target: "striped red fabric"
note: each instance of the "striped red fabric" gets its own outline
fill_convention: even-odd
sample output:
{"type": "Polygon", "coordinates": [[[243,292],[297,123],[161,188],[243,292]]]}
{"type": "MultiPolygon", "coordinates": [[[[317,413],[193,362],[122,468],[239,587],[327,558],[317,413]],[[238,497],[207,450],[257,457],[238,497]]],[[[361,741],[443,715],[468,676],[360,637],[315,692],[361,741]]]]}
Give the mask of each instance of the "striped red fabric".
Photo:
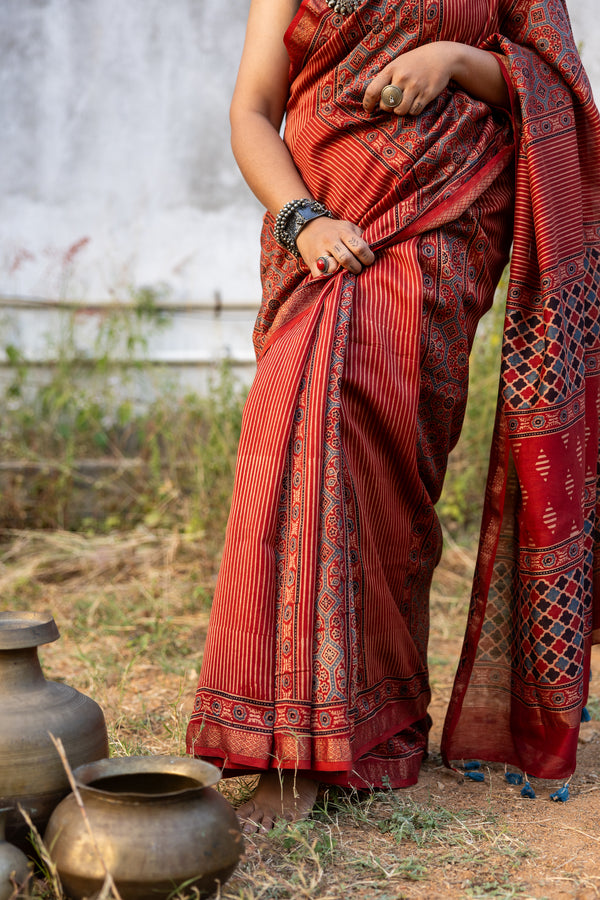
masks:
{"type": "MultiPolygon", "coordinates": [[[[324,0],[305,0],[287,34],[292,83],[284,136],[309,189],[340,216],[360,223],[377,255],[376,262],[357,277],[347,273],[316,279],[273,240],[273,218],[266,215],[262,239],[263,302],[256,326],[257,374],[245,409],[233,500],[194,712],[188,728],[188,751],[223,764],[225,772],[264,770],[273,766],[302,770],[321,780],[357,786],[414,783],[427,745],[429,691],[427,670],[428,590],[441,550],[441,534],[435,511],[450,450],[459,436],[466,398],[469,352],[479,318],[489,307],[510,247],[514,201],[514,118],[502,114],[451,85],[419,117],[402,119],[386,113],[364,114],[360,100],[372,73],[399,53],[430,40],[449,39],[487,46],[502,55],[517,98],[521,86],[512,59],[530,58],[515,32],[516,12],[503,21],[501,6],[481,0],[447,4],[368,0],[347,20],[331,11],[324,0]]],[[[523,283],[538,279],[534,239],[559,247],[563,234],[545,217],[547,189],[522,166],[523,142],[519,142],[514,274],[522,270],[525,250],[532,261],[523,283]],[[539,211],[544,210],[537,234],[533,229],[539,211]]],[[[504,379],[525,367],[543,377],[546,358],[529,358],[543,336],[526,334],[522,347],[507,325],[504,379]]],[[[486,528],[496,542],[488,556],[492,565],[498,543],[494,531],[506,491],[504,469],[498,470],[488,491],[486,528]]],[[[459,710],[472,708],[459,679],[446,735],[448,753],[464,738],[459,710]]],[[[469,627],[483,633],[485,598],[482,590],[469,627]]],[[[499,413],[496,455],[508,431],[506,397],[499,413]]],[[[470,640],[461,671],[467,671],[476,641],[470,640]]],[[[529,431],[539,437],[529,416],[529,431]]]]}

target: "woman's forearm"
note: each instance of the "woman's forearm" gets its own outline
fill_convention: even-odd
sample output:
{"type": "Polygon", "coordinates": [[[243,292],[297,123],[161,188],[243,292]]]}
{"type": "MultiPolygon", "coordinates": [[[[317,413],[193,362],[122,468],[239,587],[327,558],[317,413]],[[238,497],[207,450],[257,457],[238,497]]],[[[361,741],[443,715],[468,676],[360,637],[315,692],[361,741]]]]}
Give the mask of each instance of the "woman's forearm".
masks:
{"type": "Polygon", "coordinates": [[[262,204],[274,215],[290,200],[304,198],[312,199],[312,195],[304,183],[295,165],[287,147],[272,123],[260,112],[246,110],[236,115],[232,112],[232,148],[239,167],[249,187],[262,204]]]}
{"type": "MultiPolygon", "coordinates": [[[[285,144],[277,131],[277,116],[271,117],[267,111],[243,109],[234,104],[231,117],[233,150],[240,169],[252,191],[275,217],[290,200],[306,198],[314,199],[302,179],[285,144]]],[[[332,275],[341,267],[358,274],[364,265],[371,265],[375,258],[369,246],[362,237],[362,229],[354,223],[330,217],[323,216],[314,219],[304,226],[297,237],[296,247],[315,278],[323,274],[317,263],[318,259],[327,259],[327,274],[332,275]]]]}
{"type": "Polygon", "coordinates": [[[493,106],[508,107],[510,103],[509,92],[502,71],[500,63],[494,53],[464,44],[455,44],[453,48],[454,60],[451,77],[471,95],[493,106]]]}
{"type": "MultiPolygon", "coordinates": [[[[264,206],[274,215],[291,199],[312,196],[302,179],[285,144],[267,113],[243,107],[237,109],[232,107],[232,148],[239,167],[250,188],[264,206]]],[[[435,52],[437,65],[444,69],[443,82],[453,79],[469,93],[490,104],[507,107],[509,103],[509,95],[499,62],[493,53],[469,46],[452,42],[440,42],[426,46],[428,54],[435,52]]]]}
{"type": "Polygon", "coordinates": [[[251,0],[245,45],[230,110],[232,148],[241,171],[250,188],[264,206],[275,215],[289,200],[311,197],[279,133],[289,92],[289,58],[284,41],[284,35],[298,8],[298,0],[251,0]]]}
{"type": "MultiPolygon", "coordinates": [[[[275,217],[289,201],[312,197],[279,133],[289,92],[289,58],[285,45],[284,35],[299,7],[299,0],[251,0],[246,39],[230,112],[232,148],[240,169],[253,193],[275,217]]],[[[358,274],[364,265],[370,265],[376,258],[362,237],[362,230],[354,223],[322,216],[308,222],[297,235],[296,247],[315,278],[321,276],[324,270],[316,262],[327,259],[327,274],[332,275],[341,267],[358,274]]]]}

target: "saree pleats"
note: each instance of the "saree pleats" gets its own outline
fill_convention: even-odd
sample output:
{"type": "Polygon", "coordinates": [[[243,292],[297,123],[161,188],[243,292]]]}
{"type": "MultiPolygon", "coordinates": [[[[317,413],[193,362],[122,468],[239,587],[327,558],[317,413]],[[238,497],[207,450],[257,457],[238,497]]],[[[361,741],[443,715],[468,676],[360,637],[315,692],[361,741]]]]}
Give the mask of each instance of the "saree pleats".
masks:
{"type": "Polygon", "coordinates": [[[442,483],[447,455],[459,432],[466,400],[469,351],[477,321],[492,300],[489,289],[479,293],[479,304],[465,286],[488,283],[490,270],[501,270],[504,260],[484,238],[510,201],[510,175],[501,190],[484,193],[477,208],[440,232],[430,232],[382,249],[377,263],[358,278],[347,274],[309,283],[315,299],[276,331],[261,358],[245,411],[232,511],[210,625],[194,719],[187,734],[192,752],[222,764],[227,772],[261,770],[273,765],[312,773],[320,780],[356,786],[415,783],[427,744],[429,691],[427,661],[429,587],[441,550],[441,533],[434,507],[442,483]],[[453,249],[456,259],[442,297],[423,273],[438,269],[453,249]],[[277,383],[277,396],[267,398],[262,386],[277,383]],[[308,351],[292,355],[300,342],[308,351]],[[282,368],[291,383],[279,379],[282,368]],[[468,254],[470,242],[480,249],[468,254]]]}
{"type": "Polygon", "coordinates": [[[285,38],[292,66],[285,138],[308,188],[340,216],[360,224],[377,257],[358,277],[344,272],[319,280],[274,241],[272,216],[264,217],[261,260],[264,297],[253,336],[259,364],[244,415],[232,505],[187,750],[222,765],[226,773],[283,768],[301,770],[320,780],[355,786],[414,783],[427,746],[429,588],[441,551],[441,529],[435,512],[450,452],[458,438],[465,410],[469,354],[478,322],[490,305],[509,252],[514,222],[514,239],[499,401],[476,577],[465,643],[442,746],[448,761],[465,756],[520,763],[529,773],[558,777],[573,767],[578,723],[586,692],[592,632],[598,629],[598,228],[587,175],[572,185],[579,162],[596,159],[590,132],[596,114],[575,56],[561,5],[541,37],[533,38],[531,3],[367,1],[347,20],[331,11],[324,0],[304,0],[285,38]],[[499,55],[513,99],[512,116],[488,107],[451,84],[418,118],[364,113],[361,96],[375,70],[421,43],[442,38],[486,47],[499,55]],[[560,166],[573,206],[562,222],[548,169],[560,166]],[[558,33],[572,65],[552,59],[552,33],[558,33]],[[540,151],[548,121],[557,123],[550,156],[540,151]]]}

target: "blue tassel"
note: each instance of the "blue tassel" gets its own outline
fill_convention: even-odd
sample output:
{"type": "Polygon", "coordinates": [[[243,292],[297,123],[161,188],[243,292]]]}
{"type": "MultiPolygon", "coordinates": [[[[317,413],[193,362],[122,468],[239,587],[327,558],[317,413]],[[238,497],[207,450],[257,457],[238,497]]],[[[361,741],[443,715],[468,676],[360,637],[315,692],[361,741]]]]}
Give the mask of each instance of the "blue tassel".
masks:
{"type": "Polygon", "coordinates": [[[483,772],[470,771],[465,772],[465,776],[471,780],[477,782],[485,782],[485,776],[483,772]]]}
{"type": "Polygon", "coordinates": [[[474,770],[480,769],[480,763],[477,761],[471,761],[464,763],[464,767],[465,771],[474,770]]]}
{"type": "Polygon", "coordinates": [[[520,792],[522,797],[526,799],[535,799],[536,795],[529,781],[526,781],[520,792]]]}
{"type": "Polygon", "coordinates": [[[583,707],[581,715],[581,721],[582,723],[586,722],[590,722],[592,719],[592,717],[587,707],[583,707]]]}
{"type": "Polygon", "coordinates": [[[516,772],[510,772],[506,771],[505,774],[505,778],[508,783],[512,785],[520,785],[523,783],[523,779],[522,775],[516,772]]]}
{"type": "Polygon", "coordinates": [[[557,802],[566,802],[570,797],[568,784],[566,784],[555,792],[550,795],[550,800],[557,802]]]}

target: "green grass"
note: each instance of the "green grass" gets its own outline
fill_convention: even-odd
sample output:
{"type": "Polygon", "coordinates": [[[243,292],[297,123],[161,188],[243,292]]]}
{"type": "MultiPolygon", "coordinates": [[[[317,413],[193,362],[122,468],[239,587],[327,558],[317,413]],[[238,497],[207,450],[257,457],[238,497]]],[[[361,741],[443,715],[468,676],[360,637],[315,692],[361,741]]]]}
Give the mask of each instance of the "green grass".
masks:
{"type": "Polygon", "coordinates": [[[141,291],[134,307],[111,308],[104,318],[93,345],[84,356],[75,337],[77,310],[63,317],[61,333],[50,351],[56,362],[45,381],[39,382],[38,374],[11,343],[3,345],[10,377],[1,400],[3,412],[0,434],[0,457],[23,468],[2,475],[0,498],[0,527],[56,528],[93,533],[108,533],[133,527],[176,528],[187,533],[207,532],[207,539],[220,541],[228,506],[246,388],[237,383],[227,365],[215,366],[206,394],[182,393],[168,372],[148,363],[145,356],[148,335],[165,324],[151,292],[141,291]],[[140,393],[150,399],[142,405],[138,399],[140,393]],[[102,460],[102,466],[89,467],[92,461],[102,460]]]}

